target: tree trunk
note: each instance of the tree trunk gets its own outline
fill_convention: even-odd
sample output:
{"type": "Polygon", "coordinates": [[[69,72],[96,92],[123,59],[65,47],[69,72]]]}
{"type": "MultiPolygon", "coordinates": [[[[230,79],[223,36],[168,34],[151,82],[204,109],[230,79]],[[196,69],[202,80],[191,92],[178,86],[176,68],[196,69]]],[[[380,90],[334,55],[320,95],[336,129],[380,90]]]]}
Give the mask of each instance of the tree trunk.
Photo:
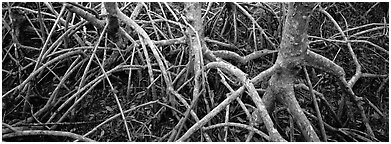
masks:
{"type": "Polygon", "coordinates": [[[282,36],[283,36],[278,55],[275,65],[280,66],[275,75],[274,73],[269,82],[273,95],[277,97],[277,99],[287,106],[288,110],[301,130],[303,135],[307,141],[320,141],[313,128],[311,124],[304,114],[297,101],[293,90],[295,76],[300,69],[300,66],[303,64],[305,55],[308,47],[308,42],[307,35],[308,23],[312,9],[313,9],[314,3],[289,3],[287,16],[284,25],[282,36]]]}

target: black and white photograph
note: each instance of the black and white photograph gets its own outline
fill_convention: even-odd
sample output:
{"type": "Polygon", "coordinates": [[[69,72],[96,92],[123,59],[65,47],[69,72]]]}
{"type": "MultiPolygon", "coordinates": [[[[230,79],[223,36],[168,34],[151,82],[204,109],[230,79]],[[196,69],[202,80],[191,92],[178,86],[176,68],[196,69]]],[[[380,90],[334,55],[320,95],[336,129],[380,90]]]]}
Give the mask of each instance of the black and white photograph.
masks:
{"type": "Polygon", "coordinates": [[[93,2],[85,1],[40,1],[36,2],[2,1],[2,49],[1,53],[2,85],[1,111],[2,127],[1,142],[389,142],[389,5],[389,1],[370,1],[366,2],[342,1],[327,2],[265,1],[125,1],[118,2],[112,1],[93,2]]]}

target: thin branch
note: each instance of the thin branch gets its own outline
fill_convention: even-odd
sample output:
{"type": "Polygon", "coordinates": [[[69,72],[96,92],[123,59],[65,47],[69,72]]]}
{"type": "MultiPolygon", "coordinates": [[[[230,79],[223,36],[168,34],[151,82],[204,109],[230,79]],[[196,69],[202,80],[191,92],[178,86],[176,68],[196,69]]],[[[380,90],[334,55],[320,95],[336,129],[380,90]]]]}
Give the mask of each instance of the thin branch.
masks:
{"type": "Polygon", "coordinates": [[[353,61],[356,67],[355,75],[349,80],[348,85],[350,87],[352,87],[356,81],[360,78],[362,73],[361,70],[361,66],[358,61],[356,54],[354,52],[350,42],[349,42],[347,37],[344,33],[339,25],[329,13],[324,9],[320,8],[319,10],[329,18],[333,23],[342,36],[343,36],[345,42],[346,40],[347,44],[347,45],[349,52],[353,59],[353,61]]]}
{"type": "MultiPolygon", "coordinates": [[[[342,125],[342,123],[340,119],[334,111],[331,105],[324,96],[323,94],[317,91],[313,90],[313,93],[321,99],[326,104],[326,108],[330,111],[335,120],[336,120],[338,127],[341,127],[342,125]]],[[[303,89],[307,91],[309,91],[309,86],[308,88],[305,84],[301,83],[302,84],[297,84],[293,87],[298,88],[299,88],[303,89]]]]}
{"type": "Polygon", "coordinates": [[[22,83],[5,93],[2,97],[8,96],[10,94],[16,90],[20,90],[22,88],[36,76],[40,72],[51,64],[52,64],[57,61],[67,58],[68,58],[74,55],[79,54],[83,54],[83,52],[79,51],[73,51],[61,55],[53,59],[52,59],[40,67],[29,75],[22,83]]]}
{"type": "Polygon", "coordinates": [[[327,142],[327,136],[324,128],[323,121],[319,108],[317,100],[313,91],[313,89],[312,84],[307,71],[306,67],[304,65],[304,71],[307,82],[309,86],[310,94],[312,98],[314,106],[316,111],[319,124],[320,128],[320,129],[322,136],[324,142],[327,142]]]}
{"type": "Polygon", "coordinates": [[[42,135],[53,136],[58,136],[67,137],[75,139],[82,141],[89,142],[95,142],[95,141],[84,136],[79,135],[74,133],[61,131],[57,131],[41,130],[23,130],[25,131],[20,131],[12,133],[6,134],[2,136],[3,140],[5,139],[17,137],[24,136],[38,136],[42,135]]]}
{"type": "Polygon", "coordinates": [[[354,76],[347,82],[346,81],[344,77],[339,77],[340,80],[342,85],[344,86],[346,90],[353,100],[358,107],[361,113],[362,118],[367,130],[367,132],[370,136],[374,138],[375,136],[370,126],[367,118],[363,108],[361,104],[361,102],[359,102],[358,97],[353,93],[352,88],[355,83],[361,76],[362,75],[361,66],[358,61],[357,57],[352,48],[350,43],[341,28],[331,15],[324,9],[320,8],[320,12],[321,12],[327,16],[330,19],[341,34],[343,36],[344,40],[348,42],[347,44],[349,52],[353,59],[354,63],[356,67],[356,71],[354,76]]]}
{"type": "Polygon", "coordinates": [[[212,51],[213,54],[218,57],[225,59],[229,59],[234,60],[242,64],[245,64],[252,60],[254,60],[258,58],[260,58],[266,55],[271,54],[278,52],[279,51],[275,50],[263,49],[264,50],[255,51],[250,54],[249,54],[245,56],[241,56],[238,54],[234,52],[226,50],[222,50],[212,51]]]}
{"type": "Polygon", "coordinates": [[[258,27],[262,35],[267,41],[268,42],[269,42],[273,49],[276,49],[276,46],[275,45],[266,34],[265,31],[256,21],[244,8],[237,3],[235,2],[233,2],[243,13],[245,15],[251,20],[253,24],[255,24],[256,27],[257,25],[257,29],[258,27]]]}

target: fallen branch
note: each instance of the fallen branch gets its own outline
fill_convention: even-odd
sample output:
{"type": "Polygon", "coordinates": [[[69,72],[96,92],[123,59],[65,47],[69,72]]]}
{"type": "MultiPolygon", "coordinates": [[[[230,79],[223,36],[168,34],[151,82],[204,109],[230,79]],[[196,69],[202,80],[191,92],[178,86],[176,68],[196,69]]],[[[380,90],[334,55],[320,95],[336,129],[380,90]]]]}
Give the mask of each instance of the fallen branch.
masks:
{"type": "Polygon", "coordinates": [[[2,137],[3,141],[5,139],[17,137],[26,136],[40,136],[44,135],[51,136],[56,136],[67,137],[75,139],[82,141],[89,142],[96,142],[93,140],[88,138],[74,133],[61,131],[57,131],[41,130],[25,130],[23,131],[19,131],[3,135],[2,137]]]}

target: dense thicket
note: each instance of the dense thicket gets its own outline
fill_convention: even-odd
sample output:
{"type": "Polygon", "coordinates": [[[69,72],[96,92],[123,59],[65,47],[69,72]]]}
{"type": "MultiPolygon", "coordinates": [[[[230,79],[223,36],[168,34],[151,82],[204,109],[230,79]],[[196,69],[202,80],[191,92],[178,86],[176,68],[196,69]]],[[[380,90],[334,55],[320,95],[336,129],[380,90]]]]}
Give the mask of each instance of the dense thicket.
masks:
{"type": "Polygon", "coordinates": [[[2,2],[2,141],[108,141],[320,141],[389,141],[389,99],[388,84],[389,14],[388,3],[286,3],[228,2],[192,3],[160,2],[156,3],[130,2],[107,3],[89,2],[74,3],[40,2],[2,2]]]}

